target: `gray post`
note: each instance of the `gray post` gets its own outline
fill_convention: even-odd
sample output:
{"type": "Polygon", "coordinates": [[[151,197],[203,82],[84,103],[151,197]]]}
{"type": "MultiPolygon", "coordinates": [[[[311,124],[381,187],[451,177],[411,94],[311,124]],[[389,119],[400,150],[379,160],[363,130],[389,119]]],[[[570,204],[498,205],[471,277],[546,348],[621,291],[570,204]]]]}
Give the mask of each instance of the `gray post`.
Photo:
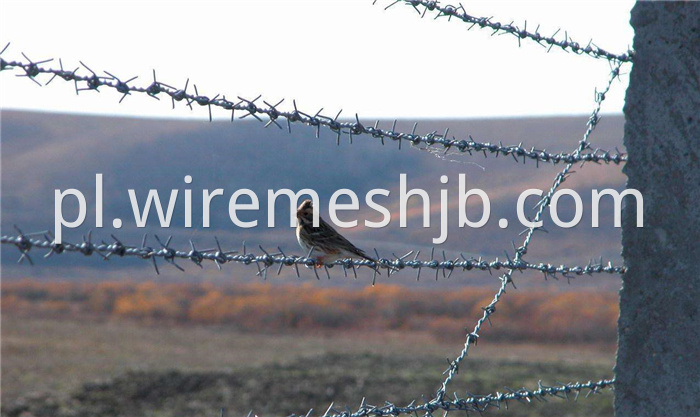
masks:
{"type": "Polygon", "coordinates": [[[625,197],[622,230],[623,257],[628,268],[620,294],[615,394],[615,415],[619,417],[668,416],[700,416],[700,125],[700,2],[637,2],[632,11],[631,22],[635,30],[634,49],[636,53],[624,110],[626,120],[624,140],[630,158],[623,171],[628,175],[628,188],[638,189],[644,197],[644,228],[636,228],[637,204],[631,196],[625,197]]]}

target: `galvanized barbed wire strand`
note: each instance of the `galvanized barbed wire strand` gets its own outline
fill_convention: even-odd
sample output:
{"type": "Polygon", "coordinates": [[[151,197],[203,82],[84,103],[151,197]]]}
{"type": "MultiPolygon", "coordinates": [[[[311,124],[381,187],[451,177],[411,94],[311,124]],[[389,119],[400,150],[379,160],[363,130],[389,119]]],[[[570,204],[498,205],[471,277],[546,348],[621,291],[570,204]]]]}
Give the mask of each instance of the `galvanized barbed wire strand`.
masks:
{"type": "Polygon", "coordinates": [[[531,263],[521,260],[517,261],[509,259],[504,261],[497,259],[488,261],[481,258],[468,258],[463,255],[453,260],[448,260],[443,253],[443,260],[437,260],[432,254],[430,260],[418,260],[419,250],[412,259],[407,259],[413,252],[391,258],[376,257],[376,263],[368,260],[340,260],[326,264],[320,264],[310,253],[305,256],[286,255],[278,247],[278,252],[272,254],[260,247],[261,255],[250,252],[225,251],[218,240],[214,249],[198,250],[190,241],[190,251],[173,249],[170,237],[164,243],[154,234],[160,248],[149,246],[145,237],[140,246],[126,245],[119,239],[112,235],[113,242],[95,243],[91,232],[86,235],[80,243],[63,242],[59,245],[45,232],[23,234],[20,229],[19,235],[4,235],[0,237],[0,244],[14,245],[20,252],[20,262],[26,259],[31,263],[30,252],[33,248],[50,250],[46,255],[72,253],[80,253],[87,256],[96,254],[106,260],[113,256],[124,257],[134,257],[145,260],[161,259],[181,269],[175,260],[189,260],[199,266],[205,261],[213,262],[219,266],[226,263],[256,264],[259,268],[259,273],[266,276],[266,269],[272,266],[278,266],[278,275],[283,267],[314,266],[339,266],[345,271],[360,267],[386,270],[393,273],[406,269],[413,269],[419,272],[424,268],[439,271],[448,271],[447,279],[455,270],[470,271],[489,271],[507,269],[522,271],[531,270],[543,273],[545,278],[550,277],[558,279],[558,275],[570,279],[576,276],[599,274],[621,274],[627,272],[624,266],[614,266],[611,261],[604,265],[602,259],[598,262],[591,261],[585,266],[556,265],[548,263],[531,263]],[[40,234],[44,238],[33,238],[30,236],[40,234]]]}
{"type": "MultiPolygon", "coordinates": [[[[482,308],[484,312],[482,316],[477,322],[472,332],[467,335],[463,349],[455,360],[451,362],[449,368],[445,371],[447,375],[437,392],[433,401],[438,403],[443,400],[447,387],[457,373],[460,363],[467,355],[471,344],[477,344],[480,329],[495,311],[495,307],[505,292],[508,284],[514,285],[512,279],[513,269],[509,269],[505,274],[500,277],[501,284],[490,304],[482,308]]],[[[595,100],[596,104],[587,124],[587,128],[574,153],[579,153],[588,146],[589,138],[597,125],[602,104],[614,81],[619,77],[620,69],[624,62],[619,62],[612,67],[607,85],[601,92],[595,91],[595,100]]],[[[533,223],[538,223],[541,219],[545,209],[551,201],[553,195],[569,174],[574,164],[570,163],[555,177],[552,187],[536,206],[537,210],[533,223]]],[[[533,226],[528,228],[522,245],[515,250],[514,261],[519,262],[525,254],[534,234],[540,227],[533,226]]]]}
{"type": "MultiPolygon", "coordinates": [[[[259,120],[255,113],[266,114],[270,119],[266,126],[272,123],[279,125],[275,120],[280,116],[286,118],[289,128],[291,122],[299,122],[319,128],[322,125],[338,133],[339,138],[343,128],[350,134],[370,134],[375,137],[397,139],[400,145],[402,139],[408,140],[412,143],[441,144],[448,150],[453,145],[462,152],[476,150],[486,153],[486,151],[498,154],[511,155],[517,160],[516,154],[539,161],[557,162],[567,162],[567,166],[557,179],[549,194],[542,201],[541,208],[536,217],[537,222],[554,191],[564,179],[574,162],[601,161],[594,156],[590,157],[582,157],[582,151],[588,148],[587,137],[593,129],[596,123],[589,124],[589,130],[586,135],[586,139],[581,141],[581,147],[571,154],[565,154],[559,159],[543,151],[544,157],[532,156],[533,148],[528,155],[527,150],[520,147],[494,148],[494,145],[474,143],[472,148],[468,148],[470,144],[464,145],[464,141],[456,142],[456,140],[445,142],[447,135],[441,136],[434,133],[423,136],[413,134],[409,135],[393,131],[384,131],[375,127],[374,131],[361,125],[358,117],[356,117],[357,123],[347,123],[337,122],[337,117],[333,119],[324,116],[320,116],[320,112],[313,116],[300,112],[295,108],[295,112],[277,112],[276,108],[280,103],[265,109],[257,108],[254,103],[259,97],[253,100],[247,100],[239,97],[240,102],[234,103],[224,99],[216,100],[218,96],[213,99],[204,96],[188,94],[182,90],[177,90],[156,81],[148,88],[134,88],[126,84],[134,79],[123,82],[109,73],[111,79],[99,77],[93,72],[92,77],[79,77],[73,72],[69,73],[62,70],[45,70],[37,66],[43,62],[24,64],[13,62],[8,63],[4,60],[0,62],[2,69],[11,66],[21,66],[27,76],[36,82],[34,77],[40,73],[53,73],[54,77],[59,76],[68,81],[72,78],[76,83],[76,88],[78,92],[77,81],[85,81],[88,85],[88,89],[96,89],[103,84],[116,89],[123,94],[121,101],[132,92],[144,92],[154,97],[159,92],[164,92],[170,96],[173,101],[187,99],[187,104],[191,107],[192,102],[209,107],[211,119],[211,104],[232,110],[232,118],[234,110],[243,110],[248,112],[241,117],[252,116],[259,120]],[[112,81],[116,81],[113,85],[112,81]]],[[[485,317],[480,320],[478,327],[495,311],[495,305],[503,294],[512,274],[513,268],[502,279],[502,290],[494,297],[494,301],[485,308],[485,317]]],[[[174,250],[168,247],[169,240],[157,254],[179,268],[174,262],[174,250]]],[[[514,262],[519,263],[536,228],[531,228],[523,246],[516,253],[514,262]]],[[[445,387],[454,375],[463,356],[453,362],[444,384],[445,387]]],[[[613,162],[618,163],[627,158],[623,157],[608,157],[608,152],[602,158],[603,162],[613,162]]],[[[139,253],[143,257],[154,259],[154,266],[155,262],[154,252],[141,248],[139,253]]],[[[478,328],[469,336],[465,345],[468,349],[469,344],[476,342],[478,328]]],[[[75,245],[86,255],[93,249],[90,244],[84,245],[75,245]]],[[[432,401],[433,404],[445,405],[444,391],[438,397],[440,401],[432,401]]],[[[221,260],[221,251],[217,251],[217,266],[221,260]]],[[[246,263],[258,262],[248,259],[236,260],[246,263]]],[[[21,254],[28,259],[28,249],[21,254]]],[[[597,110],[593,119],[597,121],[597,110]]],[[[225,259],[231,254],[227,253],[225,259]]],[[[194,247],[192,253],[196,253],[194,247]]]]}
{"type": "MultiPolygon", "coordinates": [[[[477,395],[469,394],[465,397],[460,399],[455,392],[454,398],[437,403],[429,402],[417,405],[415,400],[406,406],[399,406],[387,401],[383,406],[375,406],[367,404],[364,398],[357,410],[353,412],[348,408],[344,411],[335,410],[333,402],[320,417],[385,417],[411,414],[417,416],[419,412],[428,417],[432,417],[436,411],[442,411],[445,415],[451,411],[474,412],[480,413],[493,409],[509,408],[509,401],[515,401],[529,404],[533,401],[547,401],[546,397],[556,397],[568,400],[571,394],[576,402],[582,391],[586,391],[586,397],[599,393],[606,388],[614,388],[615,379],[603,379],[596,381],[580,382],[547,386],[539,380],[537,389],[532,390],[525,388],[515,390],[505,387],[503,392],[485,395],[477,395]]],[[[293,414],[287,417],[311,417],[313,409],[303,414],[293,414]]]]}
{"type": "MultiPolygon", "coordinates": [[[[399,3],[405,4],[413,7],[423,19],[428,11],[437,11],[435,19],[446,16],[450,19],[455,18],[471,25],[469,30],[475,27],[492,30],[492,35],[499,34],[509,34],[515,36],[520,46],[521,39],[529,39],[546,48],[548,53],[555,46],[560,48],[566,52],[572,52],[578,55],[587,55],[594,58],[617,62],[633,62],[634,51],[630,50],[621,54],[612,53],[594,44],[592,39],[584,46],[580,43],[575,41],[568,36],[568,32],[565,32],[564,39],[556,39],[557,34],[561,32],[560,28],[550,36],[545,36],[539,33],[539,24],[534,32],[527,31],[527,20],[522,29],[512,22],[505,24],[493,21],[491,17],[478,17],[469,15],[461,2],[456,6],[448,4],[442,6],[439,1],[429,0],[393,0],[385,9],[386,10],[399,3]],[[419,10],[418,6],[423,7],[423,12],[419,10]]],[[[375,5],[377,0],[373,0],[375,5]]]]}
{"type": "Polygon", "coordinates": [[[99,76],[91,69],[81,62],[82,66],[89,71],[91,75],[81,75],[77,73],[80,66],[71,71],[64,70],[60,59],[60,69],[50,68],[43,68],[39,64],[52,61],[52,59],[34,62],[25,56],[26,61],[6,61],[0,57],[0,71],[19,67],[25,73],[21,75],[41,85],[35,78],[41,74],[53,75],[46,85],[58,78],[75,83],[76,92],[94,90],[104,87],[112,88],[122,94],[120,101],[132,93],[143,93],[156,99],[162,93],[170,97],[174,108],[175,102],[184,100],[191,109],[193,103],[208,107],[210,122],[212,118],[211,107],[215,106],[230,111],[232,122],[236,111],[245,112],[240,118],[252,117],[260,122],[265,122],[259,115],[267,117],[266,128],[273,124],[282,129],[278,119],[286,119],[287,129],[291,132],[291,123],[300,123],[316,128],[316,137],[320,137],[320,129],[323,127],[336,134],[336,140],[338,144],[342,134],[348,134],[351,142],[352,136],[367,135],[380,139],[383,145],[386,138],[398,142],[400,150],[402,141],[406,141],[413,146],[424,145],[430,147],[441,146],[445,153],[455,148],[459,153],[510,156],[517,162],[530,160],[535,161],[538,167],[540,162],[553,164],[587,162],[620,164],[627,161],[627,155],[617,149],[613,151],[589,148],[588,152],[573,154],[564,152],[554,153],[532,147],[525,147],[521,142],[517,145],[505,145],[498,143],[476,141],[470,136],[466,139],[458,139],[454,136],[450,137],[448,128],[441,133],[435,131],[422,135],[416,133],[417,123],[414,124],[411,133],[396,131],[397,120],[393,120],[392,129],[381,129],[377,120],[373,126],[363,124],[356,113],[354,122],[337,121],[340,113],[333,117],[323,115],[321,109],[313,114],[300,111],[293,99],[293,111],[285,111],[278,109],[284,100],[271,104],[262,99],[263,105],[256,103],[262,96],[251,99],[246,99],[239,96],[237,101],[228,101],[224,95],[217,94],[212,98],[199,94],[195,84],[195,94],[187,93],[189,79],[183,89],[177,89],[157,80],[153,70],[153,82],[146,87],[129,85],[136,77],[123,81],[107,71],[107,76],[99,76]],[[85,88],[79,88],[78,82],[85,83],[85,88]]]}

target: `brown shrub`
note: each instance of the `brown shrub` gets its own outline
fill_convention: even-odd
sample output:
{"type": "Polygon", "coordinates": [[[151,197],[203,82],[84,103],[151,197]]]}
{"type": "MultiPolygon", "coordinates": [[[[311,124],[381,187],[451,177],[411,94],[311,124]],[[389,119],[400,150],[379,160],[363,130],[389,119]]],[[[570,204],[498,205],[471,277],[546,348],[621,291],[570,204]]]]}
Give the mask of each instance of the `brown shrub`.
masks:
{"type": "MultiPolygon", "coordinates": [[[[324,330],[371,331],[397,330],[426,332],[440,339],[462,340],[467,329],[484,314],[484,309],[493,299],[493,289],[469,287],[456,290],[418,290],[395,285],[386,285],[355,290],[316,287],[312,285],[269,285],[262,283],[217,286],[210,284],[181,284],[117,282],[87,283],[23,281],[2,284],[2,312],[9,313],[43,315],[58,314],[79,316],[89,314],[107,317],[230,325],[248,331],[324,330]]],[[[532,290],[509,293],[506,301],[499,303],[492,318],[495,331],[484,329],[491,340],[512,342],[531,341],[566,342],[611,342],[615,339],[618,311],[616,294],[596,291],[569,291],[532,290]]]]}

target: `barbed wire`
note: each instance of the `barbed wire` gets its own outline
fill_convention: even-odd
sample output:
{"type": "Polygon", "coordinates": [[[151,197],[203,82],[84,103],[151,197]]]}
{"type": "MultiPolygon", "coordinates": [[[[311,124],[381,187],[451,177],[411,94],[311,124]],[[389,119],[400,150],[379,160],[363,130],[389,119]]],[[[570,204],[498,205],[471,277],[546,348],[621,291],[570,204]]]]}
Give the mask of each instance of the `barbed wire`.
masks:
{"type": "MultiPolygon", "coordinates": [[[[460,362],[467,356],[470,346],[477,343],[480,329],[487,320],[490,322],[490,316],[496,311],[495,307],[505,293],[508,284],[514,285],[512,278],[513,269],[509,269],[505,274],[500,277],[501,284],[490,304],[483,308],[483,315],[477,322],[472,332],[468,333],[462,350],[456,359],[450,363],[449,368],[445,371],[447,375],[437,392],[434,401],[438,402],[442,400],[445,394],[447,387],[458,371],[460,362]]],[[[519,263],[525,254],[535,232],[542,228],[533,225],[541,220],[545,209],[550,203],[555,192],[568,176],[574,164],[568,163],[562,171],[557,174],[549,191],[536,205],[537,209],[533,224],[528,230],[522,245],[515,250],[514,261],[519,263]]],[[[602,104],[613,83],[620,76],[620,69],[624,62],[618,62],[611,70],[607,84],[601,92],[596,91],[595,100],[596,104],[587,123],[587,128],[574,153],[579,153],[589,146],[588,142],[599,121],[599,115],[602,104]]]]}
{"type": "Polygon", "coordinates": [[[278,275],[284,267],[293,267],[300,277],[299,266],[311,267],[319,278],[317,270],[322,267],[330,279],[329,267],[340,266],[346,276],[349,269],[356,276],[356,267],[367,267],[374,270],[374,280],[379,270],[385,270],[390,274],[406,269],[416,270],[418,280],[423,269],[434,270],[436,281],[441,271],[444,278],[450,278],[454,270],[469,271],[489,271],[505,269],[521,271],[531,270],[543,273],[545,277],[557,279],[561,276],[569,280],[578,276],[606,273],[611,274],[622,274],[626,272],[626,267],[591,260],[586,266],[572,266],[525,262],[521,259],[517,261],[511,259],[503,260],[497,259],[488,261],[481,258],[467,257],[461,253],[456,259],[449,259],[442,250],[442,260],[436,259],[434,247],[428,260],[419,260],[420,251],[411,251],[402,256],[393,255],[393,258],[380,257],[377,251],[375,261],[346,259],[324,264],[313,258],[313,250],[304,256],[287,255],[279,247],[277,252],[269,252],[259,246],[261,253],[248,252],[244,241],[241,251],[233,250],[224,250],[219,240],[215,238],[215,248],[198,250],[193,242],[189,240],[190,250],[186,251],[174,249],[171,245],[171,236],[164,243],[156,234],[154,237],[159,247],[155,248],[147,244],[148,235],[144,235],[140,245],[127,245],[112,234],[113,242],[94,243],[91,231],[84,236],[81,243],[56,243],[49,232],[24,233],[18,228],[18,235],[4,235],[0,237],[0,244],[13,245],[20,251],[19,263],[25,260],[33,264],[30,253],[33,248],[49,250],[44,257],[69,253],[82,254],[86,256],[97,255],[107,260],[114,256],[121,257],[132,257],[152,261],[156,272],[160,273],[156,260],[160,259],[182,271],[185,271],[175,260],[190,261],[201,268],[203,261],[213,262],[220,268],[225,263],[254,264],[258,267],[258,274],[266,278],[268,268],[275,266],[278,275]],[[41,238],[31,238],[40,234],[41,238]]]}
{"type": "MultiPolygon", "coordinates": [[[[349,410],[341,411],[335,409],[333,402],[321,417],[383,417],[405,415],[423,413],[424,417],[432,417],[436,411],[443,411],[445,416],[451,411],[472,412],[481,413],[490,409],[509,408],[509,401],[517,401],[523,403],[530,403],[534,400],[547,402],[547,397],[555,397],[568,400],[572,393],[575,402],[583,391],[587,391],[585,397],[599,393],[605,388],[614,389],[614,379],[604,379],[595,382],[591,381],[584,383],[577,382],[550,386],[543,385],[542,381],[538,381],[538,388],[534,390],[523,388],[516,390],[505,387],[503,392],[485,395],[476,395],[468,394],[462,399],[454,392],[453,398],[437,402],[428,402],[417,405],[415,400],[406,406],[397,406],[389,401],[380,407],[367,404],[364,398],[356,411],[349,410]]],[[[287,417],[311,417],[313,409],[304,414],[293,414],[287,417]]]]}
{"type": "MultiPolygon", "coordinates": [[[[446,414],[451,411],[479,412],[508,405],[509,400],[529,402],[551,396],[567,398],[570,393],[578,395],[587,389],[589,395],[614,385],[614,379],[546,386],[540,382],[535,390],[522,389],[482,396],[449,397],[446,389],[457,373],[472,344],[477,343],[482,326],[493,315],[509,284],[514,286],[513,271],[537,270],[547,277],[568,277],[597,273],[624,273],[626,268],[590,262],[587,266],[568,266],[525,262],[524,257],[534,235],[541,227],[528,227],[522,246],[515,248],[513,259],[488,261],[463,257],[453,260],[435,259],[433,251],[429,260],[418,260],[419,252],[382,259],[376,251],[377,260],[343,260],[322,266],[313,257],[313,249],[305,256],[288,256],[282,251],[270,253],[260,247],[262,254],[249,253],[244,244],[242,252],[224,250],[217,238],[215,249],[198,250],[190,240],[190,251],[176,250],[170,246],[171,237],[164,242],[155,235],[159,248],[148,246],[145,235],[140,246],[128,246],[112,235],[114,242],[93,243],[91,233],[80,243],[56,243],[47,235],[37,239],[18,230],[18,235],[1,236],[1,243],[16,246],[20,252],[19,262],[26,260],[31,263],[30,252],[33,248],[48,249],[46,256],[72,252],[89,256],[96,254],[106,260],[114,256],[131,256],[151,261],[158,273],[157,258],[181,270],[175,260],[189,260],[201,267],[205,260],[213,262],[220,268],[224,263],[255,264],[259,274],[266,278],[269,267],[276,266],[278,275],[283,267],[293,267],[299,276],[299,265],[310,267],[320,280],[317,266],[321,266],[330,279],[330,267],[340,266],[346,276],[349,268],[354,274],[357,267],[368,267],[374,270],[373,284],[381,268],[390,274],[408,268],[416,269],[418,279],[422,269],[428,268],[448,278],[454,270],[507,270],[499,278],[499,287],[471,332],[467,334],[463,348],[445,372],[445,377],[433,398],[418,406],[415,401],[402,408],[388,402],[383,406],[370,406],[363,401],[357,411],[336,411],[331,404],[323,417],[384,417],[421,412],[428,416],[441,409],[446,414]]],[[[101,76],[81,62],[90,75],[78,74],[79,67],[67,72],[59,58],[60,69],[41,67],[50,60],[34,62],[22,53],[26,61],[7,61],[0,57],[0,71],[14,69],[23,71],[17,76],[26,77],[40,85],[36,77],[42,74],[52,75],[47,84],[58,78],[74,83],[76,95],[83,91],[99,91],[100,87],[111,88],[122,94],[120,102],[133,93],[142,93],[159,100],[159,95],[164,94],[171,98],[172,106],[183,100],[191,110],[193,103],[208,108],[210,122],[212,118],[212,106],[229,111],[233,122],[236,111],[242,112],[241,119],[251,117],[268,127],[273,124],[282,130],[281,120],[285,122],[290,133],[293,122],[314,127],[318,138],[322,127],[335,133],[338,144],[343,134],[348,134],[351,144],[353,136],[368,135],[381,140],[389,139],[398,142],[400,150],[404,140],[413,145],[442,146],[445,152],[455,149],[463,153],[509,156],[516,160],[567,164],[555,178],[549,190],[536,206],[535,223],[540,221],[555,192],[571,173],[574,164],[590,162],[619,164],[628,160],[621,151],[613,152],[592,148],[589,140],[599,121],[601,105],[624,64],[633,60],[633,51],[615,55],[590,42],[584,47],[570,39],[566,32],[564,40],[541,35],[538,27],[533,33],[512,23],[504,24],[467,14],[463,6],[440,5],[438,1],[416,0],[397,0],[386,8],[402,2],[415,8],[423,16],[429,11],[437,11],[437,17],[457,18],[472,25],[490,29],[495,33],[509,34],[536,42],[549,50],[556,46],[563,50],[608,60],[613,65],[606,88],[595,94],[595,107],[589,118],[586,131],[573,153],[551,153],[521,144],[510,146],[488,142],[477,142],[470,136],[461,140],[449,135],[449,128],[442,133],[416,134],[417,123],[410,133],[396,131],[396,119],[390,129],[380,129],[378,120],[373,127],[365,126],[356,113],[353,121],[339,121],[340,112],[334,117],[325,116],[322,109],[314,113],[301,112],[293,100],[293,111],[278,109],[284,100],[271,104],[260,98],[248,99],[238,96],[234,102],[217,93],[213,98],[200,94],[194,84],[194,94],[188,93],[189,79],[181,90],[157,80],[154,69],[153,82],[146,86],[129,85],[137,76],[124,81],[107,71],[101,76]]]]}
{"type": "MultiPolygon", "coordinates": [[[[225,95],[216,94],[213,98],[200,94],[194,84],[195,94],[188,93],[189,79],[183,89],[178,89],[157,80],[155,70],[153,70],[153,82],[147,86],[139,86],[129,85],[137,76],[124,81],[105,70],[106,76],[100,76],[81,61],[81,66],[88,71],[90,75],[77,74],[80,66],[71,71],[64,70],[62,60],[58,59],[60,68],[45,68],[40,65],[54,60],[50,59],[34,62],[22,53],[26,61],[6,61],[0,55],[0,70],[20,69],[23,73],[16,76],[26,77],[40,85],[36,78],[41,74],[51,75],[47,85],[57,78],[74,83],[76,94],[82,91],[99,91],[100,87],[111,88],[122,94],[120,102],[133,93],[142,93],[159,100],[158,95],[162,93],[170,97],[174,108],[176,102],[185,101],[186,105],[192,109],[192,103],[208,107],[210,122],[212,118],[212,106],[231,111],[231,121],[235,120],[235,111],[244,112],[239,118],[243,119],[249,117],[263,123],[265,128],[273,124],[282,129],[279,119],[284,119],[290,134],[292,123],[299,123],[316,128],[316,137],[320,137],[321,127],[325,128],[336,134],[336,143],[340,143],[341,135],[347,134],[351,143],[353,136],[368,135],[378,139],[385,145],[385,139],[397,142],[400,150],[403,140],[413,146],[441,147],[445,153],[454,150],[471,155],[475,154],[510,156],[517,162],[535,161],[538,167],[541,162],[554,164],[587,162],[620,164],[627,161],[627,155],[619,150],[611,151],[598,148],[586,148],[587,152],[573,154],[564,152],[554,153],[532,147],[527,147],[520,143],[516,145],[505,145],[501,142],[478,142],[469,135],[467,139],[458,139],[454,136],[450,137],[448,127],[441,133],[435,131],[425,134],[417,134],[418,123],[414,123],[411,133],[396,131],[397,120],[393,120],[391,129],[380,129],[378,120],[372,125],[364,125],[356,113],[354,122],[338,121],[342,110],[332,117],[321,114],[323,109],[309,113],[299,110],[293,99],[293,111],[285,111],[278,108],[285,100],[272,104],[259,97],[248,99],[239,96],[237,101],[227,100],[225,95]],[[260,117],[266,117],[267,121],[260,117]]],[[[8,44],[0,53],[1,54],[7,50],[8,44]]]]}
{"type": "MultiPolygon", "coordinates": [[[[581,43],[575,41],[568,36],[568,32],[564,31],[564,39],[554,38],[561,32],[560,28],[550,36],[545,36],[539,33],[539,24],[533,33],[527,30],[527,20],[524,24],[524,28],[520,28],[512,22],[505,24],[493,21],[493,17],[478,17],[469,15],[461,3],[457,6],[447,4],[442,6],[439,1],[427,0],[395,0],[384,9],[386,10],[399,3],[413,7],[423,19],[429,11],[437,11],[435,19],[446,16],[449,21],[453,18],[471,24],[469,30],[475,27],[493,30],[492,35],[499,34],[509,34],[516,37],[520,46],[521,39],[528,39],[546,48],[548,53],[555,46],[560,48],[566,52],[571,52],[578,55],[587,55],[595,58],[618,62],[632,62],[634,54],[632,50],[619,54],[612,53],[595,45],[591,38],[584,48],[581,43]],[[422,13],[418,6],[423,8],[422,13]]],[[[376,4],[377,0],[372,3],[376,4]]]]}

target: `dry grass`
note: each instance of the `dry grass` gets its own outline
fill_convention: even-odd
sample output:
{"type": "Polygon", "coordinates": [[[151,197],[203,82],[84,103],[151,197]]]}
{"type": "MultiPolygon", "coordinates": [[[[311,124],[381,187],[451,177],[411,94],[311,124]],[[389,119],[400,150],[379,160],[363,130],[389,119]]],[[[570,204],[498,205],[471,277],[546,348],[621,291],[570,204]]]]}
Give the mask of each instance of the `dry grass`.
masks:
{"type": "MultiPolygon", "coordinates": [[[[223,326],[173,325],[145,325],[129,321],[67,320],[21,317],[4,314],[2,318],[2,402],[32,393],[51,392],[66,394],[80,387],[84,382],[118,376],[128,370],[161,371],[175,369],[186,371],[233,371],[262,365],[291,363],[301,358],[311,358],[326,354],[366,354],[393,355],[404,358],[417,357],[431,358],[428,367],[440,370],[445,366],[444,358],[454,357],[461,347],[452,343],[444,343],[428,334],[395,332],[353,333],[348,334],[330,333],[316,335],[243,333],[223,326]]],[[[485,337],[470,355],[471,360],[484,360],[493,359],[539,363],[589,364],[610,369],[613,363],[614,348],[610,346],[592,345],[577,345],[543,346],[532,344],[515,345],[493,344],[485,337]]],[[[582,379],[595,376],[581,374],[582,379]]]]}
{"type": "MultiPolygon", "coordinates": [[[[2,417],[113,417],[147,415],[178,416],[213,416],[221,406],[239,414],[253,408],[261,415],[282,415],[304,411],[304,407],[326,407],[330,401],[355,407],[362,396],[380,403],[387,398],[400,404],[433,393],[449,358],[454,358],[461,349],[465,334],[464,323],[481,314],[480,306],[488,302],[490,290],[474,288],[448,292],[411,290],[389,286],[359,291],[297,287],[251,285],[223,287],[191,284],[75,283],[22,282],[2,285],[2,417]]],[[[609,294],[590,291],[584,300],[579,293],[517,292],[494,316],[494,327],[484,326],[478,346],[472,348],[454,384],[454,390],[487,393],[509,387],[536,386],[538,378],[548,382],[596,379],[611,376],[615,346],[598,343],[609,329],[596,329],[596,323],[607,323],[611,314],[609,294]],[[591,336],[588,342],[581,343],[577,332],[591,336]]],[[[577,406],[564,402],[516,409],[511,415],[611,415],[610,392],[577,406]]]]}
{"type": "MultiPolygon", "coordinates": [[[[434,337],[454,343],[461,342],[465,326],[471,326],[493,298],[493,288],[467,287],[449,290],[411,289],[396,285],[385,285],[356,289],[326,288],[309,285],[230,284],[217,286],[210,284],[175,284],[148,282],[138,283],[123,281],[92,283],[57,282],[23,281],[2,284],[2,312],[20,313],[43,317],[48,316],[75,317],[96,316],[139,320],[145,322],[220,324],[251,332],[303,332],[311,334],[320,331],[387,331],[430,332],[434,337]]],[[[618,311],[616,294],[603,291],[557,291],[552,289],[520,291],[510,296],[508,302],[499,304],[497,316],[499,323],[497,331],[485,330],[490,340],[513,343],[531,342],[542,343],[605,343],[615,339],[618,311]]]]}

